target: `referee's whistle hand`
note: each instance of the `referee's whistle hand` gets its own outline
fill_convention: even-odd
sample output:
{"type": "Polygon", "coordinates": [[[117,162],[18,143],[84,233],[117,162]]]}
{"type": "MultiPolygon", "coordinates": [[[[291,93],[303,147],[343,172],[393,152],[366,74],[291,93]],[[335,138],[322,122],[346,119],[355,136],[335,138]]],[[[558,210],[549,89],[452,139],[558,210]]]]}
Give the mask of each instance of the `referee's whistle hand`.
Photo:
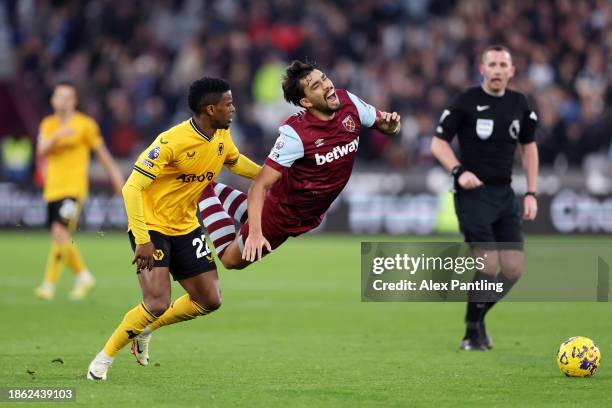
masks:
{"type": "Polygon", "coordinates": [[[466,171],[461,174],[457,180],[462,189],[474,189],[483,186],[483,182],[473,173],[469,171],[466,171]]]}
{"type": "Polygon", "coordinates": [[[524,220],[526,220],[530,221],[535,219],[537,215],[537,201],[535,197],[531,196],[525,196],[524,201],[524,212],[523,216],[524,220]]]}

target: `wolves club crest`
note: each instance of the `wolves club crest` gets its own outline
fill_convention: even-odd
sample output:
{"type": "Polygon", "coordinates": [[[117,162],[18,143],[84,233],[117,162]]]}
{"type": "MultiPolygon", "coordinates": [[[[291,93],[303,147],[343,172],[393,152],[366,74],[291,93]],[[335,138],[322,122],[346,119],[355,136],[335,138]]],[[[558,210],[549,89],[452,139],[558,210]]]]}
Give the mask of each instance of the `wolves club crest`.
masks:
{"type": "Polygon", "coordinates": [[[356,128],[356,127],[355,123],[351,115],[347,115],[342,121],[342,123],[345,129],[350,132],[355,132],[356,128]]]}

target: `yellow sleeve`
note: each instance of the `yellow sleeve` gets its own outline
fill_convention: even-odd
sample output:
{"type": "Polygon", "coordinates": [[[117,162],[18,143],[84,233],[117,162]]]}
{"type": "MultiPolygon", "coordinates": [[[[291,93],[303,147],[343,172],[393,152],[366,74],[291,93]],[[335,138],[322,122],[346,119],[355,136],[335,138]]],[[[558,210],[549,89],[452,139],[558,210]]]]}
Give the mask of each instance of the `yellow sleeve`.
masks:
{"type": "Polygon", "coordinates": [[[135,171],[133,171],[127,180],[122,190],[128,221],[128,227],[132,232],[135,238],[136,244],[143,244],[149,242],[150,238],[144,216],[144,208],[142,195],[142,191],[150,185],[154,180],[135,171]]]}
{"type": "Polygon", "coordinates": [[[255,178],[261,169],[262,168],[247,157],[241,154],[232,139],[230,134],[227,140],[227,145],[228,143],[226,158],[224,164],[228,170],[235,174],[248,178],[253,179],[255,178]]]}
{"type": "Polygon", "coordinates": [[[51,133],[49,129],[50,125],[50,121],[48,117],[45,117],[41,122],[39,126],[39,137],[41,137],[44,141],[44,139],[48,139],[50,137],[51,133]]]}
{"type": "Polygon", "coordinates": [[[89,124],[87,128],[87,133],[86,138],[88,146],[93,150],[96,150],[103,142],[100,129],[97,123],[93,119],[89,119],[89,124]]]}
{"type": "Polygon", "coordinates": [[[247,178],[254,179],[257,175],[262,167],[252,161],[247,157],[245,155],[239,154],[238,158],[234,162],[230,164],[226,163],[226,168],[233,173],[247,178]]]}
{"type": "Polygon", "coordinates": [[[227,145],[226,150],[227,151],[224,163],[227,167],[228,166],[235,164],[238,159],[240,155],[238,148],[237,148],[232,139],[231,134],[229,134],[229,138],[228,136],[226,140],[227,145]]]}
{"type": "Polygon", "coordinates": [[[174,151],[171,143],[167,142],[161,143],[159,136],[147,149],[140,154],[134,165],[133,170],[153,180],[157,177],[164,167],[172,161],[174,156],[174,151]]]}

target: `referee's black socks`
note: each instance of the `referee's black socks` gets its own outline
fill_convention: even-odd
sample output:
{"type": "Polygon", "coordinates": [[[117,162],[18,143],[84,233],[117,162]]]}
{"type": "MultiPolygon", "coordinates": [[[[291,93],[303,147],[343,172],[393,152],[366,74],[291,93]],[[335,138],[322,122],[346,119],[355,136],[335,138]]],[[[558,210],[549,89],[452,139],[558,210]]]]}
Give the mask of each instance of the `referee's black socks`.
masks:
{"type": "MultiPolygon", "coordinates": [[[[465,319],[466,325],[466,333],[465,338],[478,338],[480,323],[483,320],[486,313],[494,304],[497,300],[494,291],[484,290],[470,290],[468,293],[468,298],[467,311],[465,319]]],[[[485,281],[490,282],[495,280],[494,276],[486,274],[481,271],[476,271],[474,276],[472,282],[485,281]]]]}
{"type": "Polygon", "coordinates": [[[507,277],[501,272],[497,274],[496,281],[498,283],[502,283],[502,292],[492,292],[493,301],[486,304],[484,312],[482,317],[483,319],[486,314],[493,306],[507,295],[518,279],[511,279],[507,277]]]}

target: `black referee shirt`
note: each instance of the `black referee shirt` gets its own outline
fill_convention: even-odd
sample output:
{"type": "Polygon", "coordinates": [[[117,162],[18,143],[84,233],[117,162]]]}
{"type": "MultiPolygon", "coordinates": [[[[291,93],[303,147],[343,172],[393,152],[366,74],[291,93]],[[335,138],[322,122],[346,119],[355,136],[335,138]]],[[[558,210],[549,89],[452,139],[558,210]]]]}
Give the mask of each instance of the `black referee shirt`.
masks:
{"type": "Polygon", "coordinates": [[[486,93],[479,85],[469,89],[458,95],[447,109],[442,113],[439,124],[436,130],[436,136],[451,143],[455,135],[458,135],[461,157],[460,161],[465,168],[475,174],[484,184],[495,185],[504,185],[510,183],[515,150],[517,143],[526,144],[535,141],[535,131],[537,124],[537,115],[531,107],[523,94],[507,89],[503,96],[493,96],[486,93]]]}

